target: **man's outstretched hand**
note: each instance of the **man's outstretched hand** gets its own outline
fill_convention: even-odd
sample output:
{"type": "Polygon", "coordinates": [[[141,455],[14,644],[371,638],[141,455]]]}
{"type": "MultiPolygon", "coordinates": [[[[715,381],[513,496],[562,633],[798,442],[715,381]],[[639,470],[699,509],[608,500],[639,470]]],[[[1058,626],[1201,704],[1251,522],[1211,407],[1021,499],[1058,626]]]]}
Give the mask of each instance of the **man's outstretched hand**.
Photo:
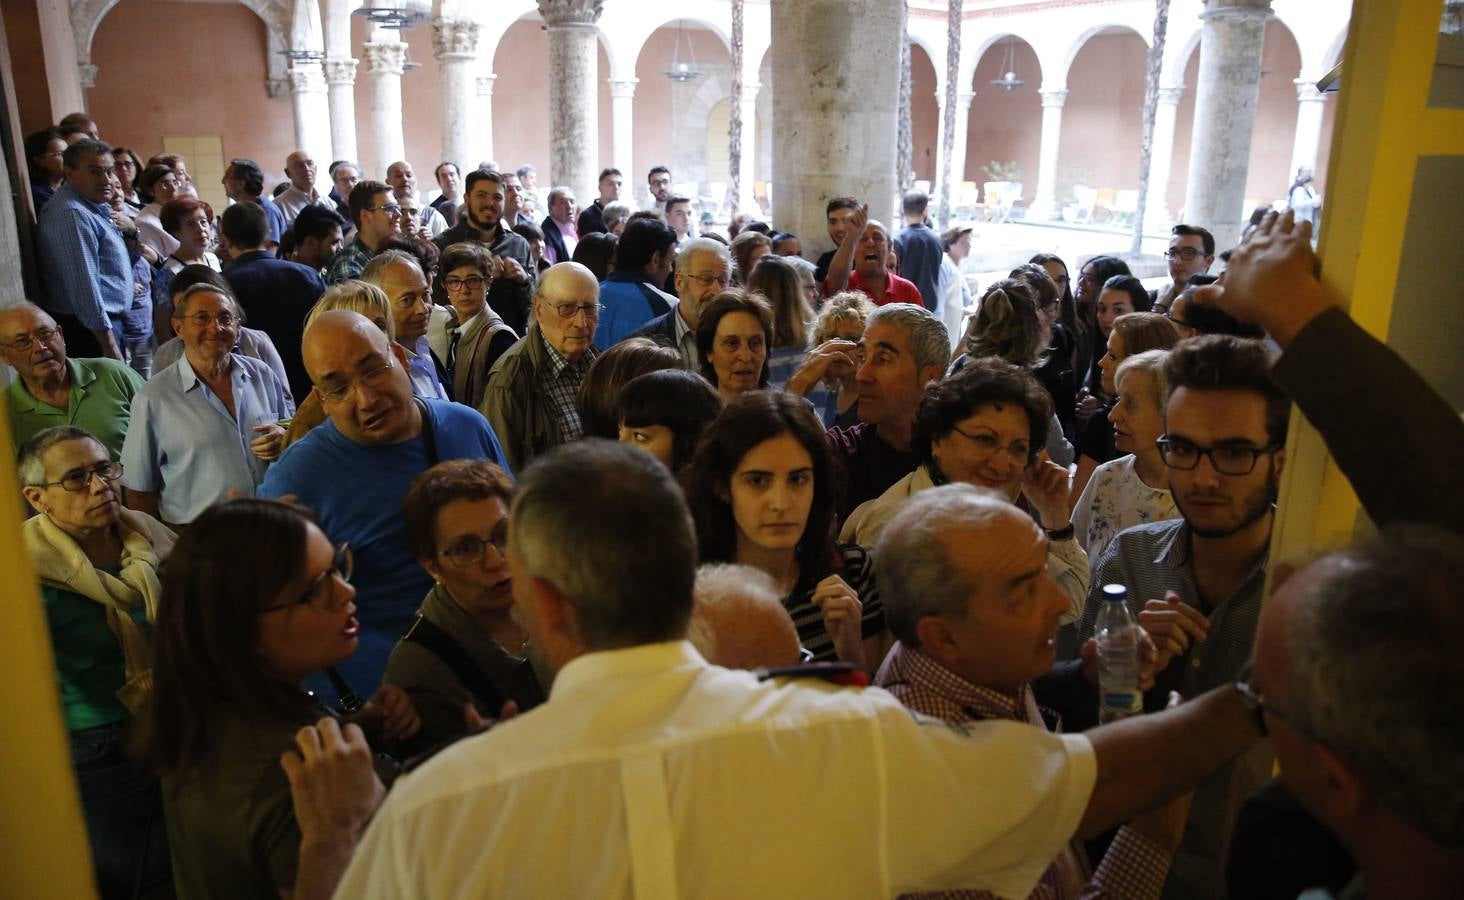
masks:
{"type": "Polygon", "coordinates": [[[1292,211],[1268,213],[1243,244],[1234,250],[1221,283],[1196,289],[1198,301],[1215,305],[1237,319],[1259,325],[1283,348],[1287,347],[1304,326],[1332,305],[1316,275],[1317,266],[1311,245],[1312,226],[1308,221],[1296,222],[1292,211]]]}

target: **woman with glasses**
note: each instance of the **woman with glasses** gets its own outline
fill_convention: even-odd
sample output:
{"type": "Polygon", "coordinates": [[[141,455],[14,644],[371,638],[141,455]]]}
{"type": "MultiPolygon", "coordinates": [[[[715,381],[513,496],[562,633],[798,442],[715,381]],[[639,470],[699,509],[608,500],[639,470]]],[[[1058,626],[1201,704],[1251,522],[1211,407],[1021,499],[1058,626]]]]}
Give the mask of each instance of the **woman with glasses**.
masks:
{"type": "Polygon", "coordinates": [[[146,201],[136,217],[139,242],[153,252],[158,259],[168,258],[177,248],[177,240],[166,232],[160,221],[160,212],[164,204],[178,197],[186,196],[183,185],[172,168],[162,162],[148,165],[139,177],[137,186],[142,199],[146,201]]]}
{"type": "Polygon", "coordinates": [[[172,324],[184,344],[184,358],[158,372],[134,397],[122,458],[128,470],[124,478],[127,505],[175,525],[186,525],[211,505],[232,495],[251,496],[262,481],[267,465],[282,453],[284,429],[279,423],[292,415],[294,408],[284,383],[266,364],[234,352],[241,323],[240,312],[232,297],[211,284],[198,284],[179,294],[172,324]]]}
{"type": "Polygon", "coordinates": [[[137,190],[137,182],[143,169],[140,159],[130,148],[123,146],[112,147],[114,162],[114,169],[121,186],[121,196],[130,216],[135,217],[141,210],[144,204],[137,190]]]}
{"type": "Polygon", "coordinates": [[[403,505],[408,540],[419,563],[433,577],[434,585],[423,601],[416,621],[390,654],[384,681],[405,690],[422,720],[422,728],[414,743],[426,747],[463,735],[480,719],[500,718],[509,702],[524,712],[544,701],[546,695],[528,657],[528,634],[515,618],[507,560],[508,510],[514,485],[500,467],[482,460],[456,460],[438,464],[414,479],[403,505]]]}
{"type": "Polygon", "coordinates": [[[802,645],[819,661],[843,660],[872,673],[891,644],[875,586],[873,563],[864,548],[832,542],[838,487],[834,473],[835,462],[825,440],[823,425],[802,399],[777,391],[757,391],[738,395],[706,430],[682,481],[697,530],[701,562],[727,562],[753,566],[772,576],[794,621],[802,645]]]}
{"type": "Polygon", "coordinates": [[[26,135],[24,146],[29,173],[34,214],[39,215],[41,209],[51,198],[65,180],[63,154],[67,146],[65,139],[55,129],[47,129],[26,135]]]}
{"type": "Polygon", "coordinates": [[[447,351],[443,361],[452,383],[452,397],[458,402],[475,408],[481,403],[489,373],[500,356],[518,340],[518,336],[487,303],[487,294],[501,265],[483,244],[476,242],[453,243],[443,250],[439,260],[442,282],[453,314],[447,324],[447,351]]]}
{"type": "Polygon", "coordinates": [[[147,696],[151,628],[159,603],[159,569],[174,545],[174,534],[154,518],[122,507],[118,480],[124,469],[88,431],[71,426],[57,426],[37,432],[20,448],[18,468],[23,494],[36,514],[24,523],[24,545],[39,578],[70,747],[100,893],[104,897],[130,896],[135,887],[154,888],[169,881],[168,857],[158,782],[133,765],[123,753],[124,735],[147,696]]]}
{"type": "Polygon", "coordinates": [[[1076,541],[1069,518],[1067,469],[1048,460],[1042,452],[1053,419],[1050,399],[1029,368],[989,357],[973,360],[943,381],[928,384],[917,413],[912,445],[923,463],[880,496],[856,507],[844,524],[839,538],[867,548],[875,546],[884,528],[911,495],[936,485],[960,481],[995,491],[1030,514],[1046,530],[1050,539],[1047,571],[1069,596],[1070,608],[1062,622],[1074,622],[1084,605],[1089,581],[1087,556],[1076,541]]]}
{"type": "MultiPolygon", "coordinates": [[[[145,719],[149,760],[162,775],[175,883],[179,897],[250,898],[289,896],[295,881],[301,841],[289,784],[279,758],[294,747],[296,732],[330,713],[300,686],[306,677],[333,668],[356,652],[358,635],[350,547],[333,545],[306,511],[288,504],[245,497],[215,505],[204,512],[182,536],[163,579],[154,647],[154,693],[145,719]]],[[[420,723],[405,693],[389,684],[351,715],[379,752],[415,735],[420,723]]],[[[389,780],[392,766],[378,755],[378,773],[389,780]]]]}

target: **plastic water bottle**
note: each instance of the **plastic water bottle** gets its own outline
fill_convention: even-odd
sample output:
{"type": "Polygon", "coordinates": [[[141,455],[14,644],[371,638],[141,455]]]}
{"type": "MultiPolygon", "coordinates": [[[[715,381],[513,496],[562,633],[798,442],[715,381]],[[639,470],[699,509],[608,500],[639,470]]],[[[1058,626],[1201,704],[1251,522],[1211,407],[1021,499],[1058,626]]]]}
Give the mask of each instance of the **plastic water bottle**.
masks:
{"type": "Polygon", "coordinates": [[[1100,697],[1099,723],[1107,723],[1142,712],[1142,695],[1138,688],[1139,644],[1136,624],[1127,606],[1127,590],[1124,585],[1108,584],[1102,590],[1104,601],[1096,619],[1095,636],[1097,641],[1100,697]]]}

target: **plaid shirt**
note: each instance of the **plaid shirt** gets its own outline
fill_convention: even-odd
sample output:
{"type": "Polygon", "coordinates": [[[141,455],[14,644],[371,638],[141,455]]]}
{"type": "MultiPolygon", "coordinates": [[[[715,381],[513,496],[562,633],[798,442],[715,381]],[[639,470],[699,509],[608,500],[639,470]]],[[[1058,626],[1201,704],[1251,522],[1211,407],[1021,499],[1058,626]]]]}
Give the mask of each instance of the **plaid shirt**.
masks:
{"type": "Polygon", "coordinates": [[[375,254],[357,236],[332,257],[325,271],[324,281],[330,286],[349,279],[357,278],[375,254]]]}
{"type": "MultiPolygon", "coordinates": [[[[1015,720],[1047,729],[1046,719],[1057,721],[1056,715],[1038,708],[1029,683],[1024,685],[1017,697],[972,684],[917,650],[896,642],[874,680],[911,710],[953,723],[967,723],[992,719],[1015,720]]],[[[1097,870],[1089,877],[1088,865],[1080,843],[1075,841],[1050,865],[1029,897],[1033,900],[1056,900],[1112,898],[1119,900],[1158,900],[1169,868],[1170,856],[1150,841],[1127,827],[1120,829],[1097,870]]],[[[903,896],[937,900],[996,900],[996,896],[984,891],[944,891],[903,896]]]]}
{"type": "Polygon", "coordinates": [[[47,298],[46,308],[55,314],[72,314],[86,328],[94,331],[111,330],[111,318],[118,318],[130,308],[134,298],[133,266],[121,233],[112,220],[110,206],[92,202],[78,193],[68,184],[63,184],[40,212],[37,226],[39,259],[47,298]]]}
{"type": "Polygon", "coordinates": [[[545,363],[539,371],[540,382],[555,411],[560,438],[564,444],[579,439],[583,433],[577,402],[578,392],[586,373],[598,352],[592,347],[586,350],[581,356],[577,364],[571,364],[539,331],[546,352],[545,363]]]}

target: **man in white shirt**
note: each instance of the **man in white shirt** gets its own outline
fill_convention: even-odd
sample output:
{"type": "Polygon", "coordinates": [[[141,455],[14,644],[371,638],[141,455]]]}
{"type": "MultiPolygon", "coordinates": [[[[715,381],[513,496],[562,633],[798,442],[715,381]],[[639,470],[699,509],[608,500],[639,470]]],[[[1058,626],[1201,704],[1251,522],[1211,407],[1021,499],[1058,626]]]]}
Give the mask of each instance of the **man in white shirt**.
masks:
{"type": "Polygon", "coordinates": [[[385,803],[359,728],[329,720],[299,733],[296,753],[284,757],[303,839],[294,896],[384,897],[647,897],[892,896],[908,891],[966,887],[1023,897],[1074,833],[1092,835],[1168,799],[1257,740],[1260,732],[1238,693],[1229,687],[1165,712],[1128,720],[1081,735],[1055,735],[1018,723],[993,721],[955,727],[909,713],[883,691],[840,688],[816,679],[772,678],[710,666],[683,638],[692,609],[698,538],[674,476],[649,455],[634,447],[589,438],[553,449],[525,472],[514,497],[507,552],[514,602],[541,664],[557,675],[547,704],[451,748],[398,782],[385,803]]]}
{"type": "Polygon", "coordinates": [[[425,232],[427,238],[435,238],[449,227],[447,221],[437,209],[430,206],[423,206],[418,195],[414,170],[410,163],[403,160],[391,163],[387,170],[386,182],[390,185],[395,199],[404,209],[409,207],[417,211],[414,215],[415,220],[425,232]]]}
{"type": "Polygon", "coordinates": [[[290,182],[290,186],[276,197],[274,201],[284,215],[287,228],[293,225],[295,219],[306,206],[316,204],[333,209],[334,205],[329,198],[321,195],[316,188],[315,183],[317,171],[315,162],[307,150],[298,149],[289,154],[286,161],[285,172],[290,182]]]}

